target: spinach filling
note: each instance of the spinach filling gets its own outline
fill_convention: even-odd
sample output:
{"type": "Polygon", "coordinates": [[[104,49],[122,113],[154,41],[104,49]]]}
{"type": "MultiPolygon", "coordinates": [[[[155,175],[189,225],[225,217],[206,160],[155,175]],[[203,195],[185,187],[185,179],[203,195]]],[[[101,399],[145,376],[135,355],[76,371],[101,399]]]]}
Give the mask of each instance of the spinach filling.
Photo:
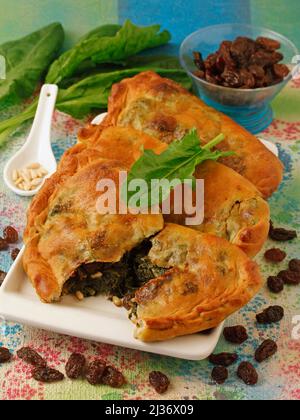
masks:
{"type": "Polygon", "coordinates": [[[132,294],[150,280],[163,275],[167,270],[152,264],[148,256],[152,244],[150,240],[146,240],[142,244],[135,248],[130,252],[126,253],[120,262],[114,263],[94,263],[82,265],[67,282],[64,287],[64,294],[71,294],[78,295],[79,292],[83,297],[89,297],[101,294],[111,297],[117,297],[121,299],[132,294]]]}

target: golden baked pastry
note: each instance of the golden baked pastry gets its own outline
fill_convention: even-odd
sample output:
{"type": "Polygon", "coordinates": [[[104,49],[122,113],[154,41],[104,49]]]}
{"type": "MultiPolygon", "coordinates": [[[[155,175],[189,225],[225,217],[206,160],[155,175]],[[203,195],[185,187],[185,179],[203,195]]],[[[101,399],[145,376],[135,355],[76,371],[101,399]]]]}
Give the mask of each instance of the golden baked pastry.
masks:
{"type": "Polygon", "coordinates": [[[216,327],[227,317],[245,305],[257,292],[263,283],[257,266],[237,247],[220,238],[177,225],[171,224],[165,226],[162,215],[104,215],[98,213],[96,203],[101,194],[97,189],[98,181],[104,178],[112,179],[118,187],[119,171],[131,165],[141,152],[138,146],[147,145],[158,150],[166,146],[157,140],[131,129],[111,127],[107,130],[94,129],[91,133],[92,143],[86,135],[85,142],[77,145],[64,154],[57,171],[44,185],[33,201],[28,213],[28,222],[24,238],[26,247],[23,261],[25,270],[42,301],[48,303],[58,301],[63,294],[71,293],[84,297],[102,293],[122,299],[130,312],[130,317],[136,325],[136,337],[145,341],[159,341],[216,327]],[[96,142],[96,134],[102,133],[96,142]]]}
{"type": "Polygon", "coordinates": [[[235,152],[234,156],[224,158],[221,162],[233,169],[253,183],[265,198],[269,197],[278,187],[282,179],[283,171],[283,166],[278,158],[273,155],[258,139],[228,117],[208,106],[202,101],[171,80],[165,79],[152,72],[144,72],[133,78],[124,80],[114,86],[109,102],[109,113],[104,124],[125,127],[131,126],[136,129],[159,139],[164,142],[169,143],[176,139],[181,139],[187,131],[193,128],[197,128],[200,137],[205,144],[222,132],[226,138],[218,147],[223,150],[230,150],[235,152]]]}
{"type": "Polygon", "coordinates": [[[169,224],[163,231],[152,239],[153,246],[149,254],[150,261],[157,266],[168,269],[163,275],[150,281],[136,292],[133,307],[131,311],[131,318],[136,324],[135,337],[144,341],[161,341],[184,335],[195,333],[216,327],[227,317],[248,303],[259,290],[262,285],[262,280],[257,265],[253,262],[238,248],[224,240],[210,235],[200,233],[185,227],[169,224]]]}
{"type": "Polygon", "coordinates": [[[112,179],[118,185],[120,167],[119,162],[109,161],[104,161],[96,148],[88,148],[82,144],[70,149],[63,157],[56,173],[48,180],[34,199],[28,212],[28,220],[24,238],[26,247],[23,262],[24,268],[41,300],[49,303],[59,300],[63,292],[64,286],[82,264],[88,264],[98,261],[105,263],[119,262],[126,252],[161,230],[164,226],[162,215],[103,215],[98,213],[96,206],[97,200],[101,195],[97,190],[97,183],[104,178],[112,179]]]}
{"type": "MultiPolygon", "coordinates": [[[[248,255],[253,257],[261,250],[268,236],[269,229],[270,211],[267,203],[256,188],[251,183],[236,172],[220,163],[210,161],[202,164],[196,170],[195,177],[204,180],[205,184],[204,215],[204,220],[202,224],[194,227],[195,229],[221,237],[238,246],[248,255]]],[[[89,125],[79,133],[79,140],[96,147],[103,158],[116,160],[129,169],[141,155],[144,149],[151,149],[158,154],[164,151],[167,145],[152,137],[131,128],[117,127],[100,127],[89,125]]],[[[164,215],[164,221],[184,225],[187,215],[172,215],[164,215]]]]}
{"type": "MultiPolygon", "coordinates": [[[[198,231],[211,234],[225,239],[241,248],[248,256],[253,257],[257,255],[261,250],[268,237],[270,222],[270,209],[268,204],[262,197],[259,191],[246,179],[230,168],[216,162],[211,161],[207,161],[197,167],[195,174],[196,179],[204,179],[204,220],[202,224],[192,227],[198,231]]],[[[180,215],[170,214],[172,215],[164,215],[165,221],[170,223],[185,224],[186,214],[180,215]]]]}

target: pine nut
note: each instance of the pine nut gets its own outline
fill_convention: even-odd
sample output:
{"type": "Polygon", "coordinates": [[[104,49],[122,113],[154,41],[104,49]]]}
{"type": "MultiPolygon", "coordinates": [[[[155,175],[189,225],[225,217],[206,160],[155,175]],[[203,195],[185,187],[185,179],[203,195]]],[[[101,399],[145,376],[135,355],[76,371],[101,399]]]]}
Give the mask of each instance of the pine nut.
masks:
{"type": "Polygon", "coordinates": [[[37,187],[37,186],[41,184],[42,180],[41,178],[35,178],[35,179],[31,181],[31,186],[37,187]]]}
{"type": "Polygon", "coordinates": [[[112,299],[113,302],[116,307],[122,307],[123,305],[122,300],[116,296],[115,295],[112,299]]]}
{"type": "Polygon", "coordinates": [[[83,301],[84,299],[84,294],[83,296],[82,292],[78,291],[76,293],[76,297],[79,301],[83,301]]]}
{"type": "Polygon", "coordinates": [[[19,177],[18,172],[19,171],[15,170],[13,172],[12,178],[14,182],[18,180],[19,177]]]}
{"type": "Polygon", "coordinates": [[[25,168],[28,169],[38,169],[42,166],[38,163],[33,163],[29,165],[25,168]]]}

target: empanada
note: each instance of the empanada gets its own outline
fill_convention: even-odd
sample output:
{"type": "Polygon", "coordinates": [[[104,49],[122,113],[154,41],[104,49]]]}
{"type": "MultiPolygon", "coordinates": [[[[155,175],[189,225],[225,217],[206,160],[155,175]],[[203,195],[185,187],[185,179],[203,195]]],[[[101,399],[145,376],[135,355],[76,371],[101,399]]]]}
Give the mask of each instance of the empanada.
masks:
{"type": "Polygon", "coordinates": [[[103,215],[98,213],[96,206],[101,193],[97,191],[97,184],[102,178],[113,179],[118,187],[120,166],[119,162],[109,161],[103,161],[96,148],[88,148],[83,145],[77,145],[69,150],[63,157],[57,171],[45,184],[32,202],[28,214],[28,220],[24,238],[26,247],[23,262],[24,267],[33,285],[42,301],[51,302],[59,300],[63,292],[64,285],[74,274],[81,265],[100,261],[104,263],[112,263],[119,262],[126,253],[146,239],[163,229],[164,223],[161,215],[103,215]]]}
{"type": "Polygon", "coordinates": [[[181,139],[187,131],[193,128],[197,128],[200,137],[205,143],[215,138],[218,134],[222,133],[227,137],[218,147],[223,150],[234,151],[236,155],[222,159],[222,162],[239,173],[253,183],[265,198],[269,197],[278,187],[282,179],[283,171],[283,166],[278,158],[273,155],[258,139],[228,117],[208,106],[202,101],[171,80],[165,79],[152,72],[146,72],[132,78],[124,80],[114,86],[109,102],[109,112],[104,124],[125,127],[129,126],[159,139],[164,142],[169,143],[176,139],[181,139]]]}
{"type": "MultiPolygon", "coordinates": [[[[124,168],[121,160],[103,159],[103,145],[100,138],[98,142],[79,144],[70,149],[63,157],[56,173],[47,181],[33,201],[28,213],[28,222],[24,238],[26,246],[23,263],[26,271],[37,293],[43,302],[55,302],[65,293],[79,294],[83,297],[103,293],[109,296],[123,298],[130,313],[130,318],[137,324],[136,337],[145,341],[159,341],[212,328],[218,325],[228,316],[243,307],[257,292],[263,283],[258,268],[239,248],[222,239],[173,224],[165,226],[162,215],[104,215],[97,212],[97,200],[101,194],[97,189],[98,181],[104,178],[113,180],[118,187],[119,171],[124,168]]],[[[119,140],[127,133],[127,140],[140,138],[142,134],[126,129],[111,128],[106,139],[116,136],[119,140]]],[[[114,149],[116,159],[123,146],[118,150],[114,149]]],[[[153,142],[147,137],[144,142],[153,142]]]]}
{"type": "MultiPolygon", "coordinates": [[[[215,162],[205,162],[198,167],[195,174],[196,178],[203,179],[205,184],[204,193],[204,220],[202,224],[194,227],[195,229],[221,237],[238,246],[251,257],[255,256],[262,248],[268,236],[269,229],[270,211],[267,203],[256,188],[246,179],[225,165],[215,162]]],[[[144,149],[152,149],[158,154],[165,150],[167,145],[152,137],[131,128],[115,127],[104,128],[90,125],[81,131],[79,137],[80,141],[96,146],[103,158],[108,159],[118,160],[129,169],[141,155],[144,149]]],[[[184,225],[187,217],[185,214],[179,215],[164,215],[165,221],[184,225]]]]}
{"type": "Polygon", "coordinates": [[[150,261],[155,265],[169,269],[163,275],[150,281],[136,292],[131,313],[131,318],[136,324],[135,336],[144,341],[159,341],[206,330],[215,327],[231,314],[249,302],[262,286],[262,280],[256,263],[250,261],[246,255],[235,246],[222,239],[209,235],[200,233],[185,227],[169,224],[163,231],[152,239],[153,246],[149,254],[150,261]]]}

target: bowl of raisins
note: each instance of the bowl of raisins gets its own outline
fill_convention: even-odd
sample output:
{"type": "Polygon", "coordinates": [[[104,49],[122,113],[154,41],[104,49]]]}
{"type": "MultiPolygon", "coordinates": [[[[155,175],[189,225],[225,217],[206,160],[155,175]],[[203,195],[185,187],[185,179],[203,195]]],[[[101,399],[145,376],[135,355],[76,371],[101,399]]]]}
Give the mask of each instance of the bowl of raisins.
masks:
{"type": "Polygon", "coordinates": [[[285,37],[273,31],[259,27],[243,24],[224,24],[207,27],[199,30],[185,39],[180,48],[180,59],[182,65],[192,79],[196,93],[210,106],[226,114],[255,135],[269,126],[273,119],[273,114],[270,103],[292,78],[296,68],[295,58],[299,53],[295,45],[285,37]]]}

